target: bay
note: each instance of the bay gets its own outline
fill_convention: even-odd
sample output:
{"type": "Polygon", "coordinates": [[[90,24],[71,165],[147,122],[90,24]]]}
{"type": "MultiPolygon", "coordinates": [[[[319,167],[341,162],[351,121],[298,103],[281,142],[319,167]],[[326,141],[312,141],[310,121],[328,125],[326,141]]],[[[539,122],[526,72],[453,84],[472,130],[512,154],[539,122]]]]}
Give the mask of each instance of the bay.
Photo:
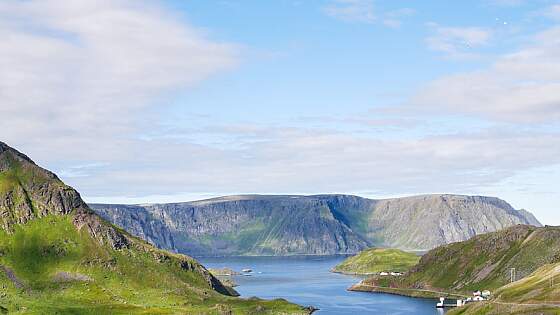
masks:
{"type": "Polygon", "coordinates": [[[344,256],[310,256],[266,257],[259,256],[255,257],[237,257],[197,258],[208,268],[222,268],[226,267],[238,271],[245,269],[253,269],[249,276],[242,275],[232,277],[239,286],[235,288],[244,298],[255,296],[266,299],[283,298],[295,303],[306,306],[311,305],[320,309],[315,314],[322,315],[395,314],[440,315],[442,311],[435,308],[436,300],[404,297],[395,295],[373,293],[351,292],[346,289],[360,280],[360,277],[333,273],[329,270],[343,260],[344,256]]]}

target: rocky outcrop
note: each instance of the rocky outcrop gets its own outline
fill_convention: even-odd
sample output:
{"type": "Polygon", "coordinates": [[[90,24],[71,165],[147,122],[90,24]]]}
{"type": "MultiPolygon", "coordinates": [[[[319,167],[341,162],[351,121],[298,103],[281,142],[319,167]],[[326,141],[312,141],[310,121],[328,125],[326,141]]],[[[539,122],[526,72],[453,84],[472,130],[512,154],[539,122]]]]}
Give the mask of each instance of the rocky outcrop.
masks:
{"type": "MultiPolygon", "coordinates": [[[[0,141],[0,228],[10,233],[16,224],[24,224],[34,219],[50,215],[71,215],[74,226],[79,230],[86,229],[90,235],[101,244],[116,250],[128,248],[134,243],[136,248],[145,251],[151,251],[149,246],[132,239],[125,233],[120,231],[111,224],[100,217],[83,201],[77,191],[63,183],[55,174],[36,165],[30,158],[5,144],[0,141]]],[[[194,272],[203,276],[211,288],[223,294],[232,295],[238,294],[224,286],[201,265],[188,257],[179,260],[181,269],[194,272]]],[[[165,256],[165,260],[178,259],[157,250],[156,255],[165,256]]],[[[161,239],[166,240],[164,236],[158,235],[152,239],[161,239]]],[[[7,268],[5,272],[10,275],[7,268]]]]}
{"type": "Polygon", "coordinates": [[[74,225],[79,229],[86,228],[90,234],[102,244],[107,244],[116,249],[128,247],[129,242],[125,236],[108,223],[103,221],[100,217],[90,210],[88,205],[83,201],[77,191],[63,183],[55,174],[36,165],[30,158],[5,144],[0,141],[0,228],[10,232],[16,224],[24,224],[31,220],[49,215],[67,215],[72,214],[74,225]]]}
{"type": "Polygon", "coordinates": [[[186,203],[138,205],[114,205],[92,204],[92,208],[104,218],[143,238],[160,247],[194,255],[283,255],[306,254],[345,254],[354,253],[371,246],[394,247],[409,250],[428,250],[437,246],[468,239],[475,235],[494,231],[518,224],[541,225],[529,212],[515,210],[506,201],[491,197],[452,195],[426,195],[402,198],[376,200],[346,195],[288,196],[270,196],[246,195],[225,197],[186,203]]]}
{"type": "Polygon", "coordinates": [[[32,219],[45,216],[50,214],[63,215],[76,211],[88,209],[77,191],[61,182],[56,175],[38,166],[25,155],[0,142],[0,227],[9,231],[14,224],[23,224],[32,219]]]}

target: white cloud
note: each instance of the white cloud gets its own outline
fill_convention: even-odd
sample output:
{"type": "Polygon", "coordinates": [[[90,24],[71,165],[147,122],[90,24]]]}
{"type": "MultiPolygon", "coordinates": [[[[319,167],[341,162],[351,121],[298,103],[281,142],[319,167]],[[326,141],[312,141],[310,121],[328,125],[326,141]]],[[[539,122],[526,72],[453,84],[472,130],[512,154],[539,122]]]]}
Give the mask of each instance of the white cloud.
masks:
{"type": "Polygon", "coordinates": [[[377,19],[375,12],[374,4],[372,0],[334,0],[332,3],[324,8],[325,13],[330,16],[344,21],[353,22],[372,23],[376,21],[377,19]]]}
{"type": "Polygon", "coordinates": [[[415,14],[415,10],[408,8],[404,8],[386,12],[376,10],[375,4],[373,0],[333,0],[330,4],[323,8],[324,12],[329,16],[346,22],[367,23],[371,24],[379,22],[384,25],[391,28],[399,28],[402,24],[403,19],[412,15],[415,14]]]}
{"type": "Polygon", "coordinates": [[[163,94],[190,87],[213,74],[232,67],[236,62],[236,48],[230,45],[211,41],[205,38],[201,31],[187,25],[176,16],[148,2],[127,0],[109,1],[100,0],[66,1],[47,0],[22,1],[8,0],[0,2],[0,95],[2,102],[0,106],[1,128],[5,137],[12,138],[35,137],[39,131],[41,136],[85,138],[100,138],[104,135],[124,135],[135,128],[133,122],[140,110],[160,102],[163,94]]]}
{"type": "Polygon", "coordinates": [[[152,141],[120,143],[125,152],[116,156],[106,156],[93,153],[95,158],[111,160],[111,166],[96,169],[92,176],[71,178],[71,182],[90,196],[126,196],[130,197],[184,193],[238,192],[253,193],[308,193],[376,191],[380,194],[449,191],[470,191],[479,186],[490,185],[513,175],[518,171],[555,164],[560,153],[560,135],[552,133],[505,132],[494,130],[438,136],[424,136],[419,138],[387,139],[373,135],[364,135],[328,130],[300,128],[273,128],[256,125],[249,128],[230,127],[221,129],[213,127],[206,131],[185,133],[184,139],[204,137],[207,133],[222,137],[225,144],[213,146],[156,137],[152,141]],[[231,147],[226,144],[233,136],[236,146],[231,147]]]}
{"type": "Polygon", "coordinates": [[[431,83],[420,92],[414,100],[414,104],[429,109],[444,109],[451,112],[473,114],[489,119],[500,121],[521,122],[545,122],[558,121],[560,117],[560,64],[560,26],[538,34],[532,44],[497,59],[493,65],[487,69],[463,74],[448,76],[431,83]]]}
{"type": "MultiPolygon", "coordinates": [[[[203,31],[186,24],[178,17],[151,3],[130,0],[66,2],[48,0],[44,1],[0,1],[0,127],[2,140],[22,150],[42,165],[56,171],[87,198],[136,197],[173,194],[273,193],[377,192],[383,194],[430,192],[464,192],[475,186],[490,186],[523,170],[558,164],[560,137],[557,133],[492,130],[455,133],[439,129],[438,136],[414,130],[423,117],[388,119],[364,115],[348,119],[348,124],[357,124],[351,131],[333,130],[323,126],[341,125],[339,116],[314,129],[302,122],[296,127],[273,127],[266,125],[210,125],[212,117],[205,117],[203,125],[179,118],[180,128],[163,130],[154,109],[165,104],[165,96],[192,86],[214,74],[229,69],[237,63],[236,46],[208,40],[203,31]],[[391,129],[407,130],[396,136],[386,134],[391,129]]],[[[534,44],[501,58],[490,69],[445,78],[433,83],[415,99],[415,105],[438,111],[475,114],[495,120],[556,122],[559,117],[557,83],[560,79],[560,31],[553,29],[539,35],[534,44]]],[[[384,16],[398,18],[413,12],[381,13],[376,20],[371,2],[344,1],[335,3],[343,9],[340,18],[358,17],[358,21],[384,23],[384,16]]],[[[443,33],[454,40],[463,39],[482,45],[489,39],[477,32],[464,32],[447,28],[443,33]]]]}
{"type": "Polygon", "coordinates": [[[487,29],[478,27],[445,27],[432,23],[429,25],[433,27],[433,34],[426,39],[426,43],[430,49],[444,53],[447,56],[453,58],[462,58],[475,56],[475,53],[471,49],[487,44],[492,35],[491,31],[487,29]]]}
{"type": "Polygon", "coordinates": [[[489,4],[500,6],[517,6],[521,5],[525,3],[525,0],[488,0],[489,4]]]}
{"type": "Polygon", "coordinates": [[[402,19],[406,17],[408,17],[415,14],[416,13],[414,9],[408,8],[404,8],[398,10],[387,12],[384,14],[383,23],[385,25],[392,28],[399,28],[402,24],[402,19]]]}
{"type": "Polygon", "coordinates": [[[546,17],[550,18],[554,20],[560,20],[560,4],[554,4],[543,10],[542,15],[546,17]]]}

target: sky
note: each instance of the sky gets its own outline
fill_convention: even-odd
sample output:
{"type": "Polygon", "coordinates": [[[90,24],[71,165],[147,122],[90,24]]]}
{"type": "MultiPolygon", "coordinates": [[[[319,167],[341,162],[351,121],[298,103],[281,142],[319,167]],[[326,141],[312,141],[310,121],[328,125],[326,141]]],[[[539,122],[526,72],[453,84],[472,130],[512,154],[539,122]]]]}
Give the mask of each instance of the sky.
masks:
{"type": "Polygon", "coordinates": [[[0,8],[0,140],[20,150],[78,190],[87,202],[137,203],[186,201],[230,194],[296,194],[347,193],[376,199],[430,193],[451,193],[495,196],[534,213],[542,223],[560,226],[560,1],[534,0],[413,1],[353,0],[296,1],[94,0],[2,0],[0,8]]]}

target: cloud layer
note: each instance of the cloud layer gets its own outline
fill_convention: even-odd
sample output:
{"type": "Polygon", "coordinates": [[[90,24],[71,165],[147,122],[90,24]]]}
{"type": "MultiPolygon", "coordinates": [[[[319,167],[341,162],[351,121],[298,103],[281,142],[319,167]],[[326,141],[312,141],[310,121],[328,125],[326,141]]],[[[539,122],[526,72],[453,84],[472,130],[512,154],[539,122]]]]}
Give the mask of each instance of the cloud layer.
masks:
{"type": "Polygon", "coordinates": [[[447,56],[453,58],[466,58],[474,56],[475,52],[469,51],[475,48],[487,44],[492,35],[491,31],[487,29],[479,27],[446,27],[431,23],[433,34],[426,39],[427,44],[430,49],[443,53],[447,56]]]}
{"type": "Polygon", "coordinates": [[[422,91],[418,94],[414,101],[414,105],[428,109],[436,109],[456,113],[472,114],[488,119],[502,121],[527,123],[546,122],[558,122],[560,118],[560,65],[560,27],[555,27],[542,32],[536,35],[532,43],[514,52],[499,57],[489,69],[443,77],[431,83],[422,91]]]}
{"type": "MultiPolygon", "coordinates": [[[[156,3],[132,0],[102,1],[9,1],[0,2],[0,118],[1,139],[29,154],[41,164],[56,171],[87,198],[134,197],[172,194],[284,193],[367,192],[384,195],[429,192],[470,192],[484,186],[489,187],[521,172],[558,165],[560,150],[560,85],[560,28],[550,28],[510,53],[496,57],[490,66],[442,77],[427,84],[403,105],[386,112],[352,113],[287,120],[275,124],[247,119],[226,124],[211,117],[170,119],[176,125],[164,127],[158,114],[178,92],[184,93],[206,79],[236,67],[241,54],[238,45],[210,40],[205,31],[194,27],[156,3]],[[453,117],[472,118],[461,126],[452,126],[453,117]]],[[[430,48],[448,56],[470,54],[468,47],[484,46],[492,39],[492,32],[480,27],[458,28],[432,24],[432,35],[427,42],[430,48]]],[[[415,12],[407,9],[390,12],[375,12],[371,0],[339,0],[324,10],[337,19],[365,23],[382,23],[397,28],[401,18],[415,12]]]]}
{"type": "Polygon", "coordinates": [[[161,96],[187,88],[217,72],[230,68],[236,63],[236,48],[230,45],[209,41],[196,29],[185,24],[177,17],[144,1],[54,1],[16,1],[8,0],[0,2],[0,69],[0,88],[2,127],[4,135],[9,138],[20,137],[50,137],[54,138],[67,137],[75,139],[127,133],[132,130],[139,111],[162,101],[161,96]]]}

